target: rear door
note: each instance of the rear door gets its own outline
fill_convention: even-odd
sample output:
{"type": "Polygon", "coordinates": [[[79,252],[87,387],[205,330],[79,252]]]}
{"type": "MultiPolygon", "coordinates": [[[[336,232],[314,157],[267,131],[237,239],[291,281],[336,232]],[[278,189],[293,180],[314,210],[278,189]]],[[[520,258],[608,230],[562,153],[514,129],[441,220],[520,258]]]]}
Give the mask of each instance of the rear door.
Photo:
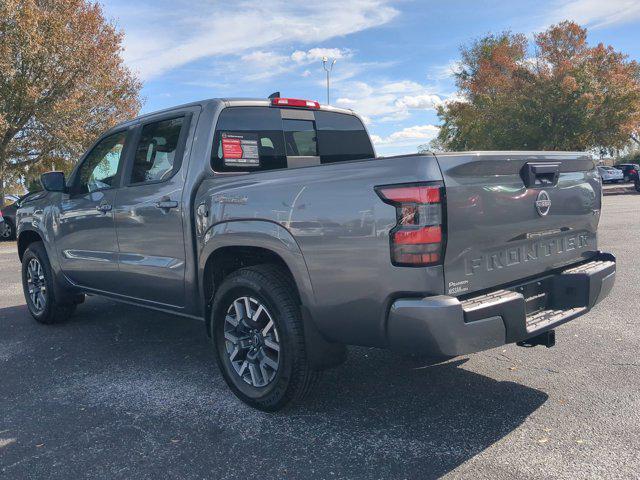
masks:
{"type": "Polygon", "coordinates": [[[188,152],[189,131],[194,127],[200,107],[188,109],[146,119],[137,127],[130,159],[125,169],[123,186],[118,193],[115,209],[115,223],[118,237],[120,280],[116,290],[119,294],[168,306],[181,307],[185,305],[185,242],[182,223],[189,220],[183,209],[183,187],[186,176],[188,152]]]}
{"type": "Polygon", "coordinates": [[[461,295],[525,279],[593,256],[596,250],[596,233],[601,207],[601,188],[594,162],[589,156],[578,154],[480,153],[437,155],[446,187],[446,217],[445,290],[448,294],[461,295]]]}

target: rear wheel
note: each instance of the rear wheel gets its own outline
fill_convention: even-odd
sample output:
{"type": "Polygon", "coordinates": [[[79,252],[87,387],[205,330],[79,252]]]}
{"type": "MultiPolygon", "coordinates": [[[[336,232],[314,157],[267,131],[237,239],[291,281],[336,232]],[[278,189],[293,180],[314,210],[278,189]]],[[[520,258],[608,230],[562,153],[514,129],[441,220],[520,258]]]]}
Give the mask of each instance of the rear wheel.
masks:
{"type": "Polygon", "coordinates": [[[23,289],[28,309],[35,320],[44,324],[58,323],[65,320],[72,315],[76,307],[76,303],[62,303],[56,297],[54,289],[55,280],[44,245],[40,242],[33,242],[26,250],[22,259],[22,277],[23,289]]]}
{"type": "Polygon", "coordinates": [[[305,396],[319,377],[319,372],[310,368],[306,353],[301,315],[298,301],[288,276],[281,268],[273,265],[260,265],[241,269],[229,275],[218,289],[212,308],[211,332],[219,366],[225,380],[233,392],[243,401],[252,407],[267,411],[277,411],[305,396]]]}

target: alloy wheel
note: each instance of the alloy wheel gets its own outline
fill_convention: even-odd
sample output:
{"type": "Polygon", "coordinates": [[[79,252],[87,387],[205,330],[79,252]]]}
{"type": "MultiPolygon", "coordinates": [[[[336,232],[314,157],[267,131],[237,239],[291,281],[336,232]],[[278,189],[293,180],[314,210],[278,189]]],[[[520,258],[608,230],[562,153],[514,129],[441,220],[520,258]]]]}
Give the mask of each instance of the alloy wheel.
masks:
{"type": "Polygon", "coordinates": [[[31,258],[28,264],[26,274],[29,297],[36,313],[40,313],[46,308],[47,296],[47,290],[44,272],[44,270],[40,262],[37,258],[31,258]]]}
{"type": "Polygon", "coordinates": [[[11,239],[13,234],[12,227],[10,223],[4,222],[4,225],[0,226],[0,238],[5,239],[11,239]]]}
{"type": "Polygon", "coordinates": [[[227,310],[225,318],[224,329],[225,347],[228,359],[237,375],[248,384],[254,387],[266,387],[276,376],[280,361],[280,345],[278,329],[267,307],[258,299],[248,296],[243,296],[234,300],[227,310]]]}

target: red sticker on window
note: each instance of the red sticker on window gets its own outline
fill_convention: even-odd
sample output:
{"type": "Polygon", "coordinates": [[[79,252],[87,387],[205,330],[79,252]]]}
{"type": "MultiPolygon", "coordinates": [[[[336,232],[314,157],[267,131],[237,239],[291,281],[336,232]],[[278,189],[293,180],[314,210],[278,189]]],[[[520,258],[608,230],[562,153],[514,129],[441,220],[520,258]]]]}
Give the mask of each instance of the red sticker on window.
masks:
{"type": "Polygon", "coordinates": [[[224,159],[241,159],[243,156],[243,150],[241,144],[241,140],[234,138],[222,138],[222,142],[223,156],[224,159]]]}

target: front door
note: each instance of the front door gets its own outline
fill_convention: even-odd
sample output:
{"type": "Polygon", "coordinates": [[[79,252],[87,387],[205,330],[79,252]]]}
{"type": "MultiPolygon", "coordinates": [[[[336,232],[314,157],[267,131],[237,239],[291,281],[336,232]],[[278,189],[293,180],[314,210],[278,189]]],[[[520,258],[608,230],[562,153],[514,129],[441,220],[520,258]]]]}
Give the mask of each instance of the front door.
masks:
{"type": "Polygon", "coordinates": [[[123,187],[119,190],[115,211],[115,217],[119,246],[119,264],[121,279],[118,293],[133,298],[155,303],[160,306],[183,307],[185,303],[185,245],[183,233],[183,221],[188,221],[188,215],[183,215],[183,200],[182,195],[186,169],[182,165],[191,117],[189,113],[179,113],[172,116],[166,116],[149,119],[138,127],[133,153],[125,174],[123,187]]]}
{"type": "Polygon", "coordinates": [[[115,203],[116,189],[118,185],[127,131],[121,131],[101,139],[85,157],[73,176],[69,188],[69,193],[62,194],[57,215],[54,219],[53,232],[62,270],[69,279],[78,285],[104,291],[113,291],[118,270],[118,249],[115,228],[113,207],[115,203]]]}

